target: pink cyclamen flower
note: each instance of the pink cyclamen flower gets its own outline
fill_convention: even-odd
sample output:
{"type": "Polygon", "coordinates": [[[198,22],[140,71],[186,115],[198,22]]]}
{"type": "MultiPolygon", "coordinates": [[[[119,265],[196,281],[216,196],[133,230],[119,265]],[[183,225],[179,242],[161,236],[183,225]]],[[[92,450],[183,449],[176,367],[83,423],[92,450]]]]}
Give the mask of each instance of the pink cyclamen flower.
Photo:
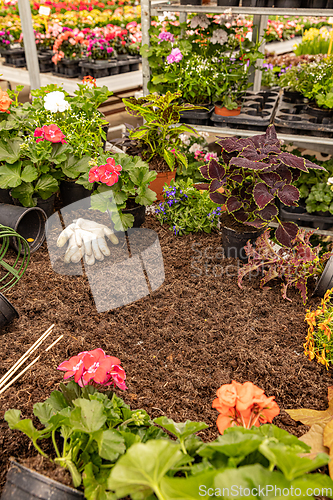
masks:
{"type": "Polygon", "coordinates": [[[183,56],[181,52],[178,48],[174,48],[176,49],[172,49],[171,53],[167,56],[167,60],[168,64],[174,63],[175,62],[179,62],[182,60],[183,56]]]}

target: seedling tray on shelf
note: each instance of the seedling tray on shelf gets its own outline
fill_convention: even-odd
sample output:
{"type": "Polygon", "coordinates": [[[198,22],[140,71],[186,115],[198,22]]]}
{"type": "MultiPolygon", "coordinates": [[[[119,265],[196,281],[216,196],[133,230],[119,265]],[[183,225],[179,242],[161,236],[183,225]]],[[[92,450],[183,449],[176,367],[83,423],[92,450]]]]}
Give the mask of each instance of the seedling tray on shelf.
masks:
{"type": "Polygon", "coordinates": [[[304,98],[304,102],[292,102],[283,95],[282,95],[280,99],[274,120],[274,124],[278,132],[292,134],[304,134],[312,136],[318,136],[332,138],[333,136],[333,114],[330,116],[314,116],[315,110],[310,108],[311,104],[304,98]]]}
{"type": "Polygon", "coordinates": [[[277,105],[279,93],[277,90],[261,91],[257,93],[248,91],[245,96],[240,114],[236,116],[221,116],[214,113],[212,114],[210,119],[215,127],[224,127],[239,128],[253,130],[265,131],[271,122],[272,120],[273,113],[277,105]]]}
{"type": "Polygon", "coordinates": [[[18,48],[2,49],[0,52],[1,56],[5,58],[5,63],[3,64],[7,66],[21,68],[26,66],[25,52],[23,48],[19,47],[18,48]]]}
{"type": "Polygon", "coordinates": [[[283,221],[294,222],[300,226],[314,228],[312,229],[328,230],[333,227],[333,216],[329,215],[319,215],[317,212],[311,213],[306,212],[302,213],[290,212],[285,205],[280,204],[279,211],[279,218],[283,221]]]}
{"type": "Polygon", "coordinates": [[[81,69],[81,77],[90,76],[94,78],[100,78],[115,75],[120,73],[124,73],[138,70],[141,60],[140,56],[129,56],[126,58],[119,60],[118,59],[101,61],[94,60],[90,61],[81,61],[79,65],[81,69]]]}

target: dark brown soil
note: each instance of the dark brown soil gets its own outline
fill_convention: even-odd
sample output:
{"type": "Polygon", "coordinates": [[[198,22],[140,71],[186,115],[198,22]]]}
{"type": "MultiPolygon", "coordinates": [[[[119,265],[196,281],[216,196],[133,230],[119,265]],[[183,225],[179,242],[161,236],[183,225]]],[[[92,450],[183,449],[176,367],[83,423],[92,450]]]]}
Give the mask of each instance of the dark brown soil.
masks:
{"type": "MultiPolygon", "coordinates": [[[[65,337],[4,393],[0,397],[0,483],[4,483],[10,456],[26,458],[36,455],[32,443],[19,432],[10,431],[3,417],[5,411],[11,408],[21,409],[23,418],[32,417],[32,404],[45,400],[61,381],[63,374],[55,369],[60,362],[82,351],[101,347],[109,354],[119,357],[127,374],[128,391],[119,393],[133,408],[143,408],[153,417],[164,415],[177,421],[194,420],[207,422],[211,427],[200,435],[209,441],[218,435],[215,423],[218,414],[211,406],[217,389],[234,379],[242,383],[248,380],[265,390],[267,396],[275,395],[280,408],[297,408],[304,407],[323,410],[327,407],[327,388],[333,384],[331,373],[321,365],[310,361],[302,354],[307,328],[304,320],[305,310],[298,292],[290,290],[291,302],[282,299],[280,286],[264,291],[259,288],[258,279],[244,281],[243,290],[237,287],[237,262],[222,259],[221,238],[218,234],[199,234],[177,237],[166,227],[161,227],[151,216],[146,219],[145,227],[153,229],[158,233],[164,259],[165,281],[159,289],[135,302],[104,313],[97,313],[87,276],[66,276],[58,274],[51,267],[46,244],[33,255],[26,274],[6,296],[20,312],[20,317],[0,332],[0,378],[52,323],[56,325],[45,346],[50,345],[61,333],[65,337]]],[[[292,421],[283,410],[274,423],[298,436],[305,432],[306,427],[292,421]]],[[[319,302],[318,298],[309,299],[307,307],[314,308],[319,302]]],[[[41,444],[47,452],[51,451],[46,444],[41,444]]]]}

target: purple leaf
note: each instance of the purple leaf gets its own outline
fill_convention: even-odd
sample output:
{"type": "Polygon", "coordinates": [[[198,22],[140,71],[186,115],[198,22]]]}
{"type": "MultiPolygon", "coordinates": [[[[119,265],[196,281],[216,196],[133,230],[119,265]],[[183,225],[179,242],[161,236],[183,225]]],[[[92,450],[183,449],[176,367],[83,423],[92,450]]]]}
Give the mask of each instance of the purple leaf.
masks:
{"type": "Polygon", "coordinates": [[[293,206],[293,204],[299,200],[300,193],[296,187],[291,185],[287,185],[283,187],[283,189],[278,191],[278,197],[282,203],[288,206],[293,206]]]}
{"type": "Polygon", "coordinates": [[[252,221],[245,222],[246,225],[249,225],[258,228],[258,229],[263,228],[268,224],[259,218],[252,221]]]}
{"type": "Polygon", "coordinates": [[[270,187],[272,187],[276,184],[275,183],[281,180],[280,176],[277,173],[273,172],[271,173],[260,173],[259,176],[262,181],[270,187]]]}
{"type": "Polygon", "coordinates": [[[296,287],[300,292],[303,300],[303,304],[305,305],[307,300],[307,288],[306,283],[307,285],[307,280],[303,277],[301,278],[299,278],[296,283],[296,287]]]}
{"type": "Polygon", "coordinates": [[[269,191],[265,183],[259,183],[257,184],[256,184],[253,191],[253,195],[255,202],[260,209],[264,208],[264,207],[274,199],[274,197],[269,191]]]}
{"type": "Polygon", "coordinates": [[[216,191],[225,184],[226,181],[220,181],[215,179],[211,182],[210,187],[210,191],[211,193],[216,191]]]}
{"type": "Polygon", "coordinates": [[[215,193],[210,193],[210,198],[213,202],[217,204],[222,205],[226,202],[227,199],[226,196],[218,192],[213,192],[215,193]]]}
{"type": "Polygon", "coordinates": [[[271,167],[271,165],[267,163],[261,162],[255,162],[238,156],[238,157],[234,158],[230,161],[230,165],[234,165],[245,169],[258,170],[263,170],[271,167]]]}
{"type": "Polygon", "coordinates": [[[225,175],[225,168],[221,165],[215,159],[211,159],[208,164],[208,170],[207,170],[209,178],[212,179],[222,180],[222,179],[225,175]]]}
{"type": "Polygon", "coordinates": [[[275,126],[272,124],[267,127],[265,135],[267,140],[271,140],[278,141],[277,135],[276,133],[275,126]]]}
{"type": "Polygon", "coordinates": [[[208,166],[206,165],[199,167],[199,169],[203,177],[208,180],[210,179],[208,173],[208,166]]]}
{"type": "Polygon", "coordinates": [[[261,161],[267,158],[268,158],[268,154],[263,154],[254,149],[249,148],[251,147],[247,147],[242,151],[241,156],[251,161],[261,161]]]}
{"type": "Polygon", "coordinates": [[[304,158],[298,157],[289,153],[285,152],[282,152],[278,157],[281,162],[287,166],[301,170],[305,172],[309,172],[306,166],[306,162],[304,158]]]}
{"type": "Polygon", "coordinates": [[[229,179],[239,184],[241,184],[244,178],[243,177],[241,174],[237,174],[230,176],[230,178],[229,179]]]}
{"type": "Polygon", "coordinates": [[[208,183],[202,183],[200,184],[195,184],[194,187],[199,190],[208,190],[210,186],[208,183]]]}
{"type": "Polygon", "coordinates": [[[237,138],[235,137],[233,138],[218,138],[217,144],[221,146],[222,150],[225,150],[227,153],[235,151],[237,140],[237,138]]]}
{"type": "Polygon", "coordinates": [[[298,233],[299,229],[297,225],[295,223],[291,222],[281,222],[276,231],[275,236],[279,244],[286,247],[292,247],[292,242],[296,237],[298,233]]]}
{"type": "Polygon", "coordinates": [[[248,214],[242,209],[241,209],[232,213],[233,217],[239,222],[242,223],[246,223],[246,222],[248,218],[248,214]]]}
{"type": "Polygon", "coordinates": [[[322,166],[320,166],[312,162],[307,159],[303,159],[305,160],[305,165],[307,168],[314,169],[325,170],[326,172],[326,169],[322,166]]]}
{"type": "Polygon", "coordinates": [[[242,203],[235,197],[232,196],[228,198],[227,203],[227,209],[229,213],[230,213],[234,212],[238,210],[242,207],[242,203]]]}
{"type": "Polygon", "coordinates": [[[267,221],[269,221],[271,220],[278,215],[278,210],[275,204],[271,203],[267,205],[262,209],[255,212],[261,218],[267,221]]]}
{"type": "Polygon", "coordinates": [[[290,171],[284,164],[280,164],[280,165],[276,170],[276,172],[280,177],[283,180],[287,183],[290,184],[292,181],[292,175],[294,172],[298,173],[299,176],[300,174],[301,173],[297,170],[290,171]]]}
{"type": "Polygon", "coordinates": [[[252,136],[250,139],[252,144],[252,148],[254,146],[255,149],[259,149],[264,146],[264,145],[266,141],[266,134],[259,134],[261,135],[252,136]]]}

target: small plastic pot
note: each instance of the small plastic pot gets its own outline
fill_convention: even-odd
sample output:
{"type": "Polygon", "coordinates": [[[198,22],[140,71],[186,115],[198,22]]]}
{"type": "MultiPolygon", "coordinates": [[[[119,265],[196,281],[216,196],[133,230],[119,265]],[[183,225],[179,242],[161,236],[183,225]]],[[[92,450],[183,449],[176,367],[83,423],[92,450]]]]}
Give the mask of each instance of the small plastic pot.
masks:
{"type": "Polygon", "coordinates": [[[310,105],[307,106],[306,112],[312,116],[314,116],[319,120],[321,121],[323,118],[332,117],[333,115],[333,111],[332,109],[328,109],[320,108],[310,104],[310,105]]]}
{"type": "Polygon", "coordinates": [[[200,5],[202,4],[202,0],[180,0],[180,4],[183,5],[200,5]]]}
{"type": "Polygon", "coordinates": [[[34,471],[29,469],[14,461],[13,460],[7,475],[7,480],[2,493],[1,500],[84,500],[84,496],[82,492],[53,480],[34,471]]]}
{"type": "Polygon", "coordinates": [[[327,262],[323,272],[320,278],[317,283],[316,287],[313,293],[313,296],[318,296],[322,297],[325,295],[326,291],[332,288],[333,286],[333,255],[327,262]]]}
{"type": "Polygon", "coordinates": [[[221,116],[237,116],[240,114],[241,110],[241,106],[238,107],[238,108],[231,110],[227,109],[227,108],[222,106],[221,108],[218,103],[216,104],[215,105],[215,114],[221,116]]]}
{"type": "Polygon", "coordinates": [[[0,189],[0,203],[13,204],[13,199],[10,194],[10,189],[0,189]]]}
{"type": "MultiPolygon", "coordinates": [[[[30,208],[0,203],[0,224],[9,227],[13,229],[28,241],[31,253],[35,252],[42,244],[45,238],[45,224],[47,217],[44,211],[40,208],[36,207],[30,208]]],[[[11,238],[10,241],[11,245],[17,250],[19,249],[17,238],[11,238]]]]}
{"type": "Polygon", "coordinates": [[[0,293],[0,329],[1,329],[5,326],[10,323],[15,319],[19,317],[19,313],[3,294],[0,293]]]}
{"type": "Polygon", "coordinates": [[[244,247],[249,239],[252,245],[256,240],[264,231],[264,229],[253,231],[239,232],[231,228],[225,227],[227,226],[222,226],[221,235],[222,233],[222,244],[226,258],[231,258],[240,259],[241,261],[246,262],[247,258],[244,247]]]}

